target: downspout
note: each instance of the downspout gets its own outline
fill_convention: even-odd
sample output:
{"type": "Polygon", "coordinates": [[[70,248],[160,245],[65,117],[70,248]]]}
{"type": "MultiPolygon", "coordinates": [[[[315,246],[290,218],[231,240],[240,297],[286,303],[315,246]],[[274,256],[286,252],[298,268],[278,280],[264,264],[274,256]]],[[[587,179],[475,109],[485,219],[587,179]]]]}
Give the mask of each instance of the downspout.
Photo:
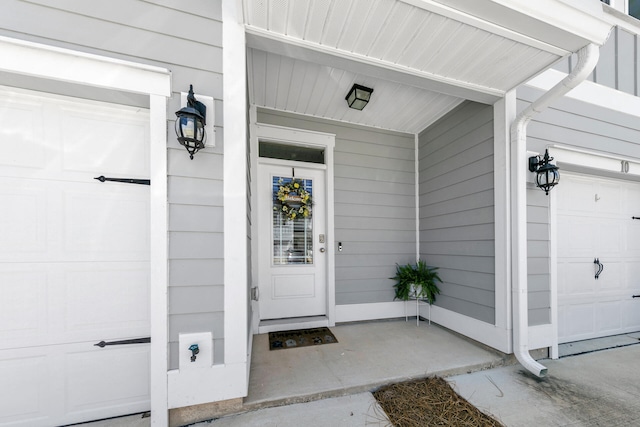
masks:
{"type": "Polygon", "coordinates": [[[585,80],[595,68],[599,57],[599,47],[594,44],[589,44],[578,51],[578,61],[573,71],[559,83],[531,104],[516,117],[511,127],[511,139],[512,153],[515,163],[513,167],[515,179],[512,188],[512,260],[514,261],[512,274],[513,336],[513,349],[517,359],[521,365],[538,377],[546,376],[547,368],[534,360],[529,353],[528,342],[528,315],[527,256],[526,179],[527,170],[526,153],[526,129],[534,114],[542,112],[555,100],[565,94],[585,80]]]}

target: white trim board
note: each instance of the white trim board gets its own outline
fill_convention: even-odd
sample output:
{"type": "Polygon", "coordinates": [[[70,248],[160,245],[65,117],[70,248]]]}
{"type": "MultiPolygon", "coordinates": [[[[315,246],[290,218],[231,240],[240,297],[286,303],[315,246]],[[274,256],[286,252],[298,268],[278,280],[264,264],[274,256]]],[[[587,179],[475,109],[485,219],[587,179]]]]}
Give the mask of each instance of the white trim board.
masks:
{"type": "MultiPolygon", "coordinates": [[[[640,116],[640,98],[611,88],[588,81],[584,81],[578,86],[566,94],[565,97],[596,105],[610,110],[632,115],[640,116]]],[[[542,90],[546,92],[568,75],[559,71],[550,69],[532,79],[526,83],[526,86],[542,90]]]]}
{"type": "MultiPolygon", "coordinates": [[[[498,327],[494,325],[474,319],[470,317],[433,305],[431,308],[431,321],[498,350],[504,353],[511,353],[511,330],[498,327]]],[[[420,307],[421,316],[425,317],[428,307],[420,307]]]]}
{"type": "Polygon", "coordinates": [[[412,309],[405,310],[405,301],[395,301],[393,302],[358,304],[336,305],[336,323],[353,322],[360,321],[375,320],[405,317],[405,312],[412,313],[412,309]]]}
{"type": "Polygon", "coordinates": [[[168,228],[167,205],[167,134],[166,130],[167,116],[167,99],[171,94],[171,73],[165,69],[29,42],[4,37],[0,37],[0,72],[4,72],[56,81],[63,81],[76,85],[99,87],[109,90],[131,92],[149,96],[150,155],[150,178],[153,184],[150,189],[150,272],[151,342],[150,379],[152,426],[168,426],[168,399],[167,376],[168,353],[167,342],[168,334],[167,317],[168,249],[167,232],[168,228]]]}

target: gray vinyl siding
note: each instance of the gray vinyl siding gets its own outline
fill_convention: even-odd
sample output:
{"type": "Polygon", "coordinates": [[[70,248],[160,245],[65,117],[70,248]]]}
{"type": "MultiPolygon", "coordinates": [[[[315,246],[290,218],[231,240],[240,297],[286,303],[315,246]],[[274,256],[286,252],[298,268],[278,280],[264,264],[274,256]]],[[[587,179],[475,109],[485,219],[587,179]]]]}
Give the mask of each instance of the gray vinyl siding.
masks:
{"type": "MultiPolygon", "coordinates": [[[[528,128],[527,135],[527,150],[542,153],[547,146],[555,144],[629,158],[640,158],[640,122],[637,117],[564,97],[554,102],[550,108],[534,117],[528,128]]],[[[548,197],[540,190],[530,185],[527,194],[528,205],[529,295],[529,321],[531,325],[545,324],[550,322],[550,263],[549,254],[550,246],[548,197]]],[[[522,87],[517,89],[518,111],[522,110],[541,95],[541,91],[526,87],[522,87]]],[[[611,173],[607,175],[625,179],[623,174],[611,173]]],[[[553,157],[553,148],[549,152],[553,157]]],[[[560,165],[562,175],[563,165],[560,165]]]]}
{"type": "Polygon", "coordinates": [[[388,278],[395,275],[395,263],[415,262],[416,240],[415,171],[415,137],[410,135],[267,110],[258,110],[258,122],[336,134],[334,157],[335,242],[342,242],[343,251],[339,253],[335,247],[336,305],[387,302],[394,299],[393,281],[388,278]]]}
{"type": "MultiPolygon", "coordinates": [[[[600,48],[600,57],[596,68],[589,78],[593,82],[636,96],[640,95],[640,40],[638,34],[633,34],[619,27],[615,27],[605,45],[600,48]]],[[[574,54],[555,65],[555,69],[567,73],[576,65],[578,55],[574,54]]]]}
{"type": "Polygon", "coordinates": [[[465,102],[424,131],[419,136],[419,197],[420,219],[420,256],[428,265],[438,267],[443,282],[440,286],[441,294],[437,296],[435,305],[491,324],[495,324],[495,268],[494,215],[493,150],[493,107],[471,102],[465,102]]]}
{"type": "MultiPolygon", "coordinates": [[[[223,363],[223,231],[222,170],[223,158],[222,129],[217,126],[215,135],[209,135],[209,140],[216,142],[216,147],[199,152],[192,162],[174,136],[174,112],[180,108],[180,92],[187,92],[191,83],[197,93],[213,97],[216,105],[215,123],[222,124],[222,25],[220,0],[151,0],[145,1],[111,0],[107,2],[79,0],[28,0],[5,0],[0,15],[0,35],[171,69],[173,93],[167,104],[169,231],[169,330],[170,368],[177,368],[177,342],[179,333],[213,331],[215,343],[215,363],[223,363]]],[[[88,89],[69,94],[88,98],[104,96],[106,91],[88,89]]],[[[147,106],[149,101],[135,96],[122,96],[116,101],[147,106]]],[[[41,89],[57,92],[64,90],[63,83],[41,89]]]]}

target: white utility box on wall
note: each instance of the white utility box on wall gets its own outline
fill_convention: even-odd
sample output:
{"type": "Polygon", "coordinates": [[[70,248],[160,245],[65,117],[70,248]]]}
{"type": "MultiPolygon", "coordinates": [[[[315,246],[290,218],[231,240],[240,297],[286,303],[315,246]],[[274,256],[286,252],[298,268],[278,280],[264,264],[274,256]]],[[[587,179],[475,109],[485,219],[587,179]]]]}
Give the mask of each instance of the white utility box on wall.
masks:
{"type": "Polygon", "coordinates": [[[179,334],[179,369],[181,370],[199,368],[210,368],[213,364],[213,340],[211,332],[203,332],[199,333],[195,333],[179,334]],[[197,346],[197,355],[191,350],[192,346],[197,346]],[[192,356],[195,356],[195,360],[192,361],[192,356]]]}

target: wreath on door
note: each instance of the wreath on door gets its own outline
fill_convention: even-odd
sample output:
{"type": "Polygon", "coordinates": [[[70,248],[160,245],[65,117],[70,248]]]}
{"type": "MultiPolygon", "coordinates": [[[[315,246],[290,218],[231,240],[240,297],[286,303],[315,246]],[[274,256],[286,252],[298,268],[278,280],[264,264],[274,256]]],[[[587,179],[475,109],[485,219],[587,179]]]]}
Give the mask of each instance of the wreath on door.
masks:
{"type": "Polygon", "coordinates": [[[310,193],[304,189],[304,185],[301,181],[294,178],[289,182],[285,183],[281,177],[278,182],[278,189],[274,195],[275,197],[273,210],[279,212],[284,219],[289,220],[293,220],[300,217],[305,218],[309,217],[311,213],[312,198],[310,193]]]}

